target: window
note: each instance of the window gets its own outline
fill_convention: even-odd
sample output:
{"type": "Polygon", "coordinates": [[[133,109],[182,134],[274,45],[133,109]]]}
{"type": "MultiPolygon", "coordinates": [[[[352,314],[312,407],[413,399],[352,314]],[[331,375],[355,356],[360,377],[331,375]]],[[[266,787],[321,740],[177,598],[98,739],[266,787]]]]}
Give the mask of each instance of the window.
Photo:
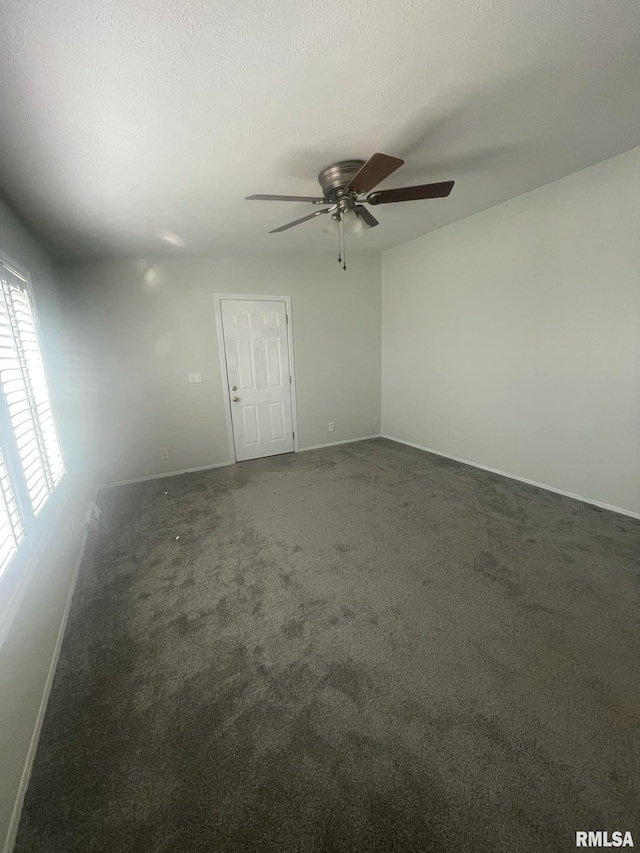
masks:
{"type": "Polygon", "coordinates": [[[23,543],[37,528],[47,502],[64,474],[64,465],[53,415],[34,313],[27,280],[4,263],[0,263],[0,552],[0,577],[4,574],[23,543]]]}

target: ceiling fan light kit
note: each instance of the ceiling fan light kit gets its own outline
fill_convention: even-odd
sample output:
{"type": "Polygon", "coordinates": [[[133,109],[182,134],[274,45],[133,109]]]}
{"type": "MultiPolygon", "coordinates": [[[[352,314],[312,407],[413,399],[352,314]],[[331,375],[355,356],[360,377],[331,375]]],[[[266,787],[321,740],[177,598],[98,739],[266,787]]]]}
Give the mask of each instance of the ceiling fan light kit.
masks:
{"type": "Polygon", "coordinates": [[[327,225],[322,232],[333,238],[339,237],[340,219],[339,213],[335,213],[331,215],[331,216],[327,225]]]}
{"type": "Polygon", "coordinates": [[[273,230],[269,233],[278,233],[321,215],[330,214],[330,220],[324,231],[339,241],[338,259],[346,271],[346,261],[344,257],[344,235],[359,236],[380,223],[363,204],[374,205],[446,197],[450,194],[455,181],[448,181],[395,189],[369,192],[403,164],[403,160],[376,152],[368,161],[358,160],[341,161],[326,168],[317,177],[323,192],[323,197],[297,196],[260,195],[249,195],[246,200],[283,201],[297,201],[329,206],[273,230]]]}

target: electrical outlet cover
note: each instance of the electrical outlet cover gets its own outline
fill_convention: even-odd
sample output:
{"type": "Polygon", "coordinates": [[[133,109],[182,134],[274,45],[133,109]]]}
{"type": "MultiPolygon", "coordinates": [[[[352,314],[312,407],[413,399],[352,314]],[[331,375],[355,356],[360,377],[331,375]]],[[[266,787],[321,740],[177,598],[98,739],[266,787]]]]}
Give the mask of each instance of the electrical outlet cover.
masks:
{"type": "Polygon", "coordinates": [[[95,531],[97,531],[101,514],[101,510],[99,506],[92,501],[89,505],[85,519],[85,524],[95,531]]]}

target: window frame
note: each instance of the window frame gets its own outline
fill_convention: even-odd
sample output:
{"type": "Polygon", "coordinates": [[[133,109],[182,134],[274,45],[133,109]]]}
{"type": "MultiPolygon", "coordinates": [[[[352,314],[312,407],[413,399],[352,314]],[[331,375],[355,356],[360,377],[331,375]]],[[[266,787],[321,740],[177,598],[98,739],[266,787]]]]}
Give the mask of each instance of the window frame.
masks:
{"type": "Polygon", "coordinates": [[[0,626],[2,622],[3,605],[10,607],[14,595],[30,573],[33,561],[44,552],[52,528],[59,514],[69,487],[67,467],[61,434],[59,413],[55,388],[52,382],[47,352],[30,272],[0,249],[0,264],[24,280],[32,312],[35,331],[47,386],[52,415],[62,459],[63,473],[37,514],[33,510],[28,493],[14,429],[12,425],[4,392],[0,387],[0,436],[5,462],[23,526],[23,539],[14,555],[0,576],[0,626]]]}

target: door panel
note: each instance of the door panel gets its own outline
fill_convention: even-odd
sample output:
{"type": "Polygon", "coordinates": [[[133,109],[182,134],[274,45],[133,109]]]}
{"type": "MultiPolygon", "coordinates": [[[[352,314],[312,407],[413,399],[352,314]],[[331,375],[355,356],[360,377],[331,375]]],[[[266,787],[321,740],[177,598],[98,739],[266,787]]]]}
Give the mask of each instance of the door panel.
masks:
{"type": "Polygon", "coordinates": [[[228,384],[236,458],[238,461],[294,451],[293,427],[286,311],[286,303],[278,301],[225,300],[221,301],[222,320],[228,384]]]}
{"type": "Polygon", "coordinates": [[[260,439],[259,418],[258,407],[254,405],[243,405],[240,408],[244,438],[244,442],[246,446],[255,446],[260,444],[260,439]]]}
{"type": "Polygon", "coordinates": [[[264,340],[264,346],[266,369],[266,378],[268,387],[273,388],[282,387],[283,383],[283,374],[281,361],[280,342],[278,338],[269,338],[264,340]]]}
{"type": "Polygon", "coordinates": [[[282,440],[285,436],[284,426],[285,422],[284,408],[281,402],[269,403],[270,435],[271,440],[282,440]]]}
{"type": "Polygon", "coordinates": [[[255,365],[251,339],[235,339],[235,350],[237,366],[238,379],[237,383],[240,389],[255,389],[255,365]]]}

